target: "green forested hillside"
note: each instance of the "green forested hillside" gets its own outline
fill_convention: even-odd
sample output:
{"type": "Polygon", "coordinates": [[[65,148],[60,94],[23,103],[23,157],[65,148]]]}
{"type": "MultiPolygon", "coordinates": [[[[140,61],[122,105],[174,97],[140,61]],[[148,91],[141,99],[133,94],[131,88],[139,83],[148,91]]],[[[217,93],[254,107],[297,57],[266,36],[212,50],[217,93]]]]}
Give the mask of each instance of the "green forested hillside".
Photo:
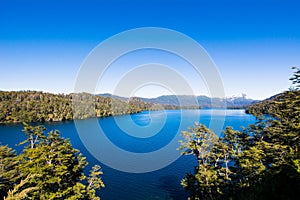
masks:
{"type": "Polygon", "coordinates": [[[278,114],[279,113],[290,111],[290,115],[292,116],[294,114],[299,114],[300,111],[298,106],[295,106],[300,104],[300,89],[299,91],[300,85],[300,70],[297,68],[292,68],[297,70],[295,71],[294,76],[290,79],[293,83],[293,87],[290,88],[290,90],[284,92],[273,96],[267,99],[254,104],[247,107],[246,112],[246,113],[253,114],[257,116],[263,115],[267,114],[277,118],[283,117],[278,114]],[[295,101],[291,102],[292,98],[295,101]]]}
{"type": "Polygon", "coordinates": [[[0,123],[30,122],[59,121],[77,119],[83,119],[93,117],[102,117],[106,116],[128,114],[140,112],[143,110],[154,110],[163,109],[160,105],[141,101],[137,98],[132,98],[126,101],[122,101],[118,99],[114,99],[109,97],[101,97],[85,93],[77,94],[70,94],[66,95],[62,94],[54,94],[35,91],[21,91],[17,92],[13,91],[10,92],[2,91],[0,93],[0,123]]]}
{"type": "Polygon", "coordinates": [[[258,116],[259,115],[269,114],[276,113],[276,112],[278,109],[279,102],[283,102],[284,100],[284,99],[288,98],[288,96],[293,94],[298,95],[296,94],[300,92],[298,91],[287,91],[273,96],[269,98],[251,105],[246,108],[246,113],[253,114],[258,116]]]}

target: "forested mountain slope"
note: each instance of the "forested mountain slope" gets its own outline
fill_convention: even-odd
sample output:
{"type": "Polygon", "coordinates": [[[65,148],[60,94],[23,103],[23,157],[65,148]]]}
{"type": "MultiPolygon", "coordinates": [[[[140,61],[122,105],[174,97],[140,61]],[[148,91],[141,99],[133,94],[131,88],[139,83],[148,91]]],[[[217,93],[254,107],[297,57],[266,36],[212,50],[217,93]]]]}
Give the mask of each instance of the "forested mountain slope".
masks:
{"type": "Polygon", "coordinates": [[[161,106],[156,104],[143,102],[137,98],[132,98],[126,101],[121,101],[121,100],[108,97],[95,96],[87,93],[75,94],[54,94],[35,91],[20,91],[16,92],[14,91],[8,92],[4,91],[0,91],[0,123],[23,122],[34,122],[55,121],[59,121],[77,119],[83,119],[93,117],[102,117],[106,116],[128,114],[140,112],[144,110],[156,110],[161,109],[161,106]]]}

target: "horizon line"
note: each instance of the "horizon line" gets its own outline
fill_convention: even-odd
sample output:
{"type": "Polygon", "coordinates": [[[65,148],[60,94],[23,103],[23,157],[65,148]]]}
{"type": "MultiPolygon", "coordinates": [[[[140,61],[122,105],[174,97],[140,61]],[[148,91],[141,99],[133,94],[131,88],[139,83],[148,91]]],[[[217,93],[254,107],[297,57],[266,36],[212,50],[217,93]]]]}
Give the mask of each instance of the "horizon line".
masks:
{"type": "Polygon", "coordinates": [[[247,96],[247,94],[243,93],[240,93],[240,95],[234,95],[222,97],[212,97],[208,95],[204,94],[162,94],[155,96],[150,96],[152,97],[146,96],[132,96],[126,97],[121,95],[115,94],[108,92],[91,93],[87,92],[57,92],[41,90],[31,89],[13,89],[15,90],[0,89],[0,92],[38,92],[54,94],[59,95],[68,95],[76,93],[86,93],[91,94],[96,96],[99,95],[110,95],[119,97],[124,98],[133,98],[133,97],[149,99],[156,98],[164,96],[194,96],[198,97],[201,96],[211,98],[222,98],[220,99],[229,98],[242,98],[243,96],[243,94],[245,94],[245,99],[258,100],[264,100],[270,98],[258,99],[254,99],[247,96]]]}

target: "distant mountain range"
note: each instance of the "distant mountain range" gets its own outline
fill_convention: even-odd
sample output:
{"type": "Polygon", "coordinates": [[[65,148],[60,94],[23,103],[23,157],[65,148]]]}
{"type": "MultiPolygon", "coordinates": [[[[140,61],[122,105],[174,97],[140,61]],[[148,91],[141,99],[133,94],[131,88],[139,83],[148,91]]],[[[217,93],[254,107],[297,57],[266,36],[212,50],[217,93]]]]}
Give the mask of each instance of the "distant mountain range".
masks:
{"type": "MultiPolygon", "coordinates": [[[[140,99],[145,102],[161,104],[167,105],[182,106],[199,106],[203,108],[217,108],[224,107],[224,105],[228,108],[245,108],[250,105],[252,105],[255,103],[259,102],[259,100],[255,100],[246,98],[245,96],[242,97],[212,98],[203,95],[199,96],[187,95],[164,95],[154,98],[147,98],[137,97],[140,99]]],[[[128,100],[128,98],[110,94],[108,93],[104,93],[106,94],[98,94],[98,96],[116,98],[124,101],[128,100]]]]}

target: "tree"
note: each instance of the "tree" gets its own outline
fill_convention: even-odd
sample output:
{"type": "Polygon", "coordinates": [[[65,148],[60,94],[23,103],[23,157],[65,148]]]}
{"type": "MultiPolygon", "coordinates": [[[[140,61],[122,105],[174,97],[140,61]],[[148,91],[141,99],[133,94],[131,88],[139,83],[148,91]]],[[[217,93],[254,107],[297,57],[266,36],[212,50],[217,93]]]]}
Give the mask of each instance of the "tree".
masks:
{"type": "Polygon", "coordinates": [[[105,186],[101,178],[99,177],[104,173],[101,171],[101,167],[99,165],[94,165],[90,171],[90,174],[88,178],[88,184],[87,189],[89,197],[94,200],[99,200],[100,198],[96,196],[96,190],[101,189],[99,188],[105,187],[105,186]]]}
{"type": "Polygon", "coordinates": [[[15,151],[14,151],[10,148],[6,146],[0,146],[0,198],[2,195],[2,197],[6,195],[7,191],[13,187],[14,183],[18,181],[20,178],[20,176],[16,168],[18,166],[19,162],[18,158],[16,155],[15,151]]]}
{"type": "Polygon", "coordinates": [[[28,184],[31,178],[35,176],[32,175],[28,175],[24,180],[21,180],[21,182],[13,187],[13,189],[8,191],[7,196],[8,197],[4,197],[4,200],[14,200],[18,199],[18,200],[27,198],[29,193],[33,191],[38,190],[38,187],[28,187],[24,189],[21,189],[27,184],[28,184]]]}
{"type": "Polygon", "coordinates": [[[182,134],[186,141],[181,141],[181,145],[180,149],[185,149],[183,155],[192,154],[196,157],[198,164],[195,168],[195,175],[189,174],[182,180],[182,185],[190,192],[192,199],[202,198],[211,199],[220,193],[218,186],[218,172],[214,168],[217,163],[217,159],[213,155],[212,148],[218,140],[217,135],[210,130],[204,125],[199,124],[195,124],[195,127],[190,128],[190,132],[184,131],[182,134]]]}
{"type": "Polygon", "coordinates": [[[294,87],[292,87],[296,90],[299,90],[300,88],[300,69],[296,67],[292,67],[293,71],[294,69],[295,71],[293,75],[294,76],[289,79],[292,81],[294,87]]]}
{"type": "Polygon", "coordinates": [[[31,126],[24,123],[24,131],[27,137],[25,141],[21,143],[25,145],[23,152],[16,157],[13,151],[5,146],[1,146],[1,154],[0,159],[1,163],[5,163],[5,168],[1,167],[4,172],[0,178],[1,184],[8,183],[6,188],[1,188],[2,195],[6,193],[7,199],[19,198],[42,199],[100,199],[96,194],[96,190],[101,189],[104,185],[100,177],[102,173],[99,166],[94,166],[88,179],[83,173],[83,169],[87,164],[86,158],[82,156],[79,151],[73,148],[69,140],[60,137],[59,131],[51,131],[47,134],[44,133],[45,128],[42,126],[31,126]],[[89,185],[84,184],[86,178],[89,185]]]}
{"type": "Polygon", "coordinates": [[[240,177],[238,174],[237,159],[245,145],[238,142],[245,136],[242,132],[234,131],[231,127],[227,127],[223,134],[223,138],[218,138],[217,135],[210,130],[204,125],[196,123],[194,127],[190,128],[190,132],[183,132],[182,134],[186,140],[182,141],[180,149],[186,149],[183,153],[184,155],[191,154],[195,156],[199,164],[195,168],[194,174],[188,173],[182,181],[183,186],[190,194],[190,199],[217,199],[232,198],[237,191],[240,186],[241,188],[240,177]]]}

